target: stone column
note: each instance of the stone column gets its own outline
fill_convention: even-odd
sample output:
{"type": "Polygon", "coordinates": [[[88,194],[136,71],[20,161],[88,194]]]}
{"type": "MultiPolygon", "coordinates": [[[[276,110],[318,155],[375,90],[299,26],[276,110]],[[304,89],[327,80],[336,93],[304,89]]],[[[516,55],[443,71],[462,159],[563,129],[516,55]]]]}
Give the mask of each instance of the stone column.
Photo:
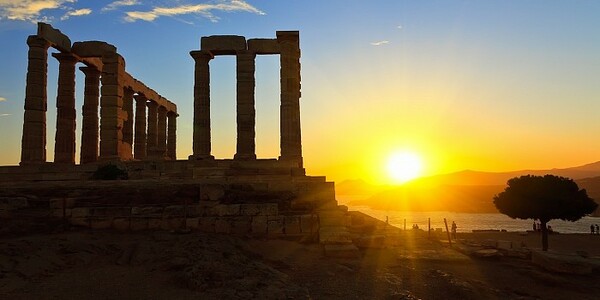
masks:
{"type": "Polygon", "coordinates": [[[147,144],[146,150],[147,156],[151,157],[155,156],[157,146],[158,116],[158,107],[157,103],[153,101],[147,102],[148,112],[148,116],[147,127],[148,125],[147,134],[147,144]]]}
{"type": "Polygon", "coordinates": [[[284,160],[297,162],[300,169],[303,164],[302,159],[300,117],[299,101],[300,95],[300,64],[299,31],[277,31],[277,40],[280,46],[281,53],[280,58],[281,69],[280,70],[281,97],[280,116],[280,136],[281,154],[280,159],[284,160]]]}
{"type": "Polygon", "coordinates": [[[191,51],[190,54],[195,61],[194,92],[194,108],[193,131],[193,154],[188,158],[192,160],[212,159],[214,158],[211,154],[211,142],[210,119],[210,78],[209,61],[214,57],[209,51],[191,51]]]}
{"type": "Polygon", "coordinates": [[[157,143],[155,157],[158,159],[164,159],[166,154],[167,130],[167,109],[163,106],[158,106],[157,139],[157,143]]]}
{"type": "Polygon", "coordinates": [[[133,142],[134,119],[133,106],[133,99],[134,91],[128,88],[125,88],[123,96],[123,110],[126,116],[125,117],[123,128],[123,151],[127,153],[128,156],[132,158],[133,142]]]}
{"type": "Polygon", "coordinates": [[[64,163],[75,164],[75,133],[76,121],[75,98],[75,64],[79,61],[72,54],[64,53],[55,53],[51,55],[56,58],[59,62],[58,88],[56,105],[57,109],[55,144],[55,152],[54,163],[64,163]]]}
{"type": "Polygon", "coordinates": [[[125,61],[117,52],[105,52],[102,57],[103,67],[101,80],[102,84],[101,90],[100,135],[100,160],[127,160],[131,159],[130,154],[129,155],[123,151],[123,126],[125,117],[122,110],[123,104],[123,83],[125,79],[125,61]]]}
{"type": "Polygon", "coordinates": [[[176,123],[177,113],[173,112],[174,111],[169,111],[167,114],[168,121],[168,125],[167,152],[167,157],[171,159],[172,160],[177,160],[176,149],[176,129],[177,125],[176,123]]]}
{"type": "Polygon", "coordinates": [[[80,69],[85,75],[84,102],[82,109],[82,135],[81,140],[80,163],[83,164],[97,161],[98,157],[99,129],[98,109],[99,103],[99,95],[100,71],[92,67],[81,67],[80,69]]]}
{"type": "Polygon", "coordinates": [[[247,50],[245,51],[238,51],[236,56],[237,62],[237,148],[237,152],[233,158],[243,160],[256,159],[255,146],[255,60],[256,54],[247,50]]]}
{"type": "Polygon", "coordinates": [[[29,47],[28,54],[28,64],[26,82],[26,91],[25,95],[23,132],[22,136],[21,165],[35,163],[41,163],[46,162],[46,122],[47,100],[47,50],[50,45],[49,42],[34,35],[28,37],[27,42],[29,47]]]}
{"type": "Polygon", "coordinates": [[[135,153],[134,155],[135,159],[139,160],[143,160],[147,157],[146,146],[147,141],[146,132],[146,106],[147,98],[142,94],[138,94],[134,96],[136,101],[135,124],[135,145],[134,149],[135,153]]]}

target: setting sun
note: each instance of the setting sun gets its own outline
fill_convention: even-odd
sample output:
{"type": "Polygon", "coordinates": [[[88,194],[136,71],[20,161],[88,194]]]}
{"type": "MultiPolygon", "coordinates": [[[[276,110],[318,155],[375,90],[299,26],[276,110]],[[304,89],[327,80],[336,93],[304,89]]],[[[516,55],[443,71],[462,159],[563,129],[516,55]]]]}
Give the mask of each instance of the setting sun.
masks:
{"type": "Polygon", "coordinates": [[[399,152],[392,155],[389,159],[387,163],[387,167],[389,175],[395,182],[403,183],[411,180],[420,176],[422,171],[422,161],[420,156],[415,153],[411,152],[399,152]]]}

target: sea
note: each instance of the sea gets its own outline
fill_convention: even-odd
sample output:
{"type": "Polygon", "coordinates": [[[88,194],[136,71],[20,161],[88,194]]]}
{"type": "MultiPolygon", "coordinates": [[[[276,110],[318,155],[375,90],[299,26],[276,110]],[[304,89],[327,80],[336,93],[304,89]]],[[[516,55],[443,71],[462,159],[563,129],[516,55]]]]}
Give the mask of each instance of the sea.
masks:
{"type": "MultiPolygon", "coordinates": [[[[421,229],[427,230],[429,220],[432,229],[439,228],[445,230],[445,226],[444,219],[446,219],[449,229],[453,221],[457,224],[457,232],[471,232],[474,230],[505,230],[511,232],[521,232],[533,229],[533,220],[513,219],[503,214],[497,213],[464,213],[441,211],[413,212],[407,211],[379,210],[371,208],[367,206],[357,206],[349,204],[351,201],[360,198],[356,196],[339,196],[338,194],[337,198],[340,204],[348,206],[349,210],[353,210],[360,211],[366,214],[383,221],[388,220],[389,224],[402,229],[411,229],[415,224],[421,229]]],[[[561,220],[553,220],[548,223],[552,228],[552,230],[561,233],[590,233],[590,225],[597,224],[600,226],[600,217],[584,217],[576,222],[563,221],[561,220]]]]}

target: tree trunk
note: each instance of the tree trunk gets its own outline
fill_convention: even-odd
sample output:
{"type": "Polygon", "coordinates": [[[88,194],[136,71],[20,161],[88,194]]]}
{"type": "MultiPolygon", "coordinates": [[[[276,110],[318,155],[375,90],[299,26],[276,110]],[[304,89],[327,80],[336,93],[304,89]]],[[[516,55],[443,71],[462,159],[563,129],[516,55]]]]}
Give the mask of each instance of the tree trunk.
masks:
{"type": "Polygon", "coordinates": [[[548,234],[547,225],[547,221],[543,220],[540,220],[541,225],[542,237],[542,249],[543,251],[547,251],[548,249],[548,234]]]}

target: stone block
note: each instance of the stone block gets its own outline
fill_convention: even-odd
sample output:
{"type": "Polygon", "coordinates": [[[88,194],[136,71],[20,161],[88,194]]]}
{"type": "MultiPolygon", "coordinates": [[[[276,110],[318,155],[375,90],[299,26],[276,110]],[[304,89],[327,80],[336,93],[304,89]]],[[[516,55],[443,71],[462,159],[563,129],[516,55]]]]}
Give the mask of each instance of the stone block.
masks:
{"type": "Polygon", "coordinates": [[[15,210],[24,208],[29,207],[28,203],[27,198],[23,197],[0,197],[0,209],[7,210],[15,210]]]}
{"type": "Polygon", "coordinates": [[[176,216],[181,217],[185,216],[186,211],[186,207],[182,205],[174,205],[172,206],[168,206],[164,208],[163,217],[171,217],[176,216]]]}
{"type": "Polygon", "coordinates": [[[153,216],[158,217],[162,216],[163,211],[162,207],[149,206],[147,207],[132,207],[131,210],[132,215],[143,216],[153,216]]]}
{"type": "Polygon", "coordinates": [[[257,215],[272,216],[277,216],[278,214],[278,204],[276,203],[264,203],[262,204],[258,204],[259,214],[257,215]]]}
{"type": "Polygon", "coordinates": [[[248,39],[247,44],[248,50],[253,52],[257,54],[280,54],[281,49],[279,44],[276,39],[248,39]]]}
{"type": "Polygon", "coordinates": [[[72,210],[68,208],[64,209],[60,208],[55,208],[57,209],[52,209],[52,216],[54,217],[63,218],[63,217],[67,218],[71,218],[71,216],[72,210]]]}
{"type": "Polygon", "coordinates": [[[509,250],[513,248],[512,245],[512,241],[510,241],[498,240],[496,243],[496,248],[499,249],[505,250],[509,250]]]}
{"type": "Polygon", "coordinates": [[[65,52],[71,51],[71,43],[70,39],[59,30],[54,28],[49,24],[38,22],[37,36],[41,37],[51,43],[55,48],[65,52]]]}
{"type": "Polygon", "coordinates": [[[178,217],[174,218],[164,218],[163,221],[163,229],[168,230],[172,230],[183,229],[186,223],[185,218],[181,218],[178,217]],[[164,228],[165,226],[166,224],[166,228],[164,228]]]}
{"type": "Polygon", "coordinates": [[[267,225],[268,221],[267,216],[254,216],[253,218],[252,216],[251,229],[251,233],[256,236],[262,236],[266,234],[267,234],[267,225]]]}
{"type": "Polygon", "coordinates": [[[300,218],[301,232],[304,233],[313,233],[317,231],[318,229],[318,220],[317,215],[301,215],[300,218]]]}
{"type": "Polygon", "coordinates": [[[75,226],[89,227],[90,225],[89,221],[87,217],[73,217],[70,219],[70,223],[75,226]]]}
{"type": "Polygon", "coordinates": [[[241,210],[240,214],[244,216],[255,216],[260,214],[260,210],[258,206],[258,204],[241,204],[240,209],[241,210]]]}
{"type": "Polygon", "coordinates": [[[162,218],[148,218],[148,229],[153,230],[161,229],[162,227],[162,218]]]}
{"type": "Polygon", "coordinates": [[[197,230],[199,227],[199,218],[187,218],[186,221],[186,228],[192,229],[193,230],[197,230]]]}
{"type": "Polygon", "coordinates": [[[73,208],[72,211],[72,218],[80,218],[87,217],[90,215],[90,211],[89,208],[85,207],[80,207],[76,208],[73,208]]]}
{"type": "Polygon", "coordinates": [[[93,207],[89,209],[89,214],[92,216],[108,216],[115,217],[130,216],[131,214],[131,208],[129,207],[93,207]]]}
{"type": "Polygon", "coordinates": [[[325,211],[319,212],[319,217],[320,225],[323,226],[346,226],[347,224],[347,219],[345,213],[341,211],[337,210],[338,211],[325,211]]]}
{"type": "Polygon", "coordinates": [[[130,230],[134,231],[138,231],[147,230],[148,228],[148,218],[142,217],[135,217],[130,219],[131,221],[130,226],[130,230]]]}
{"type": "Polygon", "coordinates": [[[75,206],[76,200],[75,198],[53,198],[49,200],[50,208],[61,208],[65,207],[66,208],[71,208],[75,206]]]}
{"type": "Polygon", "coordinates": [[[105,106],[122,106],[122,98],[124,94],[124,91],[123,86],[117,85],[102,85],[101,90],[101,94],[103,97],[102,105],[105,106]],[[113,99],[118,99],[119,105],[110,103],[107,102],[110,100],[115,100],[113,99]],[[110,97],[104,97],[107,96],[119,96],[118,98],[110,97]]]}
{"type": "Polygon", "coordinates": [[[236,217],[231,220],[231,230],[230,232],[235,234],[244,235],[250,233],[251,229],[251,226],[252,218],[248,216],[239,216],[241,217],[236,217]]]}
{"type": "Polygon", "coordinates": [[[270,235],[276,235],[283,234],[284,232],[284,217],[282,216],[269,216],[267,220],[267,233],[270,235]]]}
{"type": "Polygon", "coordinates": [[[114,218],[112,224],[112,228],[119,231],[126,231],[130,230],[130,222],[129,218],[114,218]]]}
{"type": "MultiPolygon", "coordinates": [[[[45,113],[47,109],[47,101],[43,99],[45,98],[43,97],[35,97],[27,95],[26,98],[27,98],[25,102],[24,109],[27,111],[31,110],[34,111],[42,111],[45,113]]],[[[45,121],[45,117],[43,120],[45,121]]]]}
{"type": "Polygon", "coordinates": [[[215,221],[215,232],[218,233],[222,233],[229,234],[231,231],[231,227],[232,227],[229,220],[226,218],[217,218],[215,221]]]}
{"type": "Polygon", "coordinates": [[[47,93],[44,85],[40,84],[27,84],[26,89],[26,96],[28,97],[32,97],[40,99],[46,97],[47,93]]]}
{"type": "Polygon", "coordinates": [[[201,217],[203,218],[199,218],[199,230],[203,232],[213,233],[215,232],[215,228],[216,218],[214,217],[201,217]]]}
{"type": "Polygon", "coordinates": [[[90,227],[93,229],[107,229],[111,228],[113,219],[112,217],[94,217],[90,219],[90,227]]]}
{"type": "Polygon", "coordinates": [[[320,244],[345,244],[352,243],[351,235],[350,234],[345,226],[330,226],[326,227],[320,227],[319,231],[320,244]]]}
{"type": "Polygon", "coordinates": [[[302,232],[301,229],[300,216],[284,216],[284,221],[285,231],[284,229],[285,234],[299,234],[302,232]]]}
{"type": "Polygon", "coordinates": [[[218,205],[213,208],[213,210],[217,216],[239,216],[240,214],[240,204],[232,204],[228,205],[218,205]]]}
{"type": "Polygon", "coordinates": [[[201,37],[201,50],[210,51],[214,55],[235,55],[236,51],[247,50],[246,41],[243,36],[229,35],[213,35],[215,36],[201,37]]]}
{"type": "Polygon", "coordinates": [[[102,57],[106,52],[111,53],[116,53],[117,49],[115,46],[101,41],[85,41],[83,42],[77,42],[73,43],[72,48],[72,52],[81,57],[102,57]]]}

